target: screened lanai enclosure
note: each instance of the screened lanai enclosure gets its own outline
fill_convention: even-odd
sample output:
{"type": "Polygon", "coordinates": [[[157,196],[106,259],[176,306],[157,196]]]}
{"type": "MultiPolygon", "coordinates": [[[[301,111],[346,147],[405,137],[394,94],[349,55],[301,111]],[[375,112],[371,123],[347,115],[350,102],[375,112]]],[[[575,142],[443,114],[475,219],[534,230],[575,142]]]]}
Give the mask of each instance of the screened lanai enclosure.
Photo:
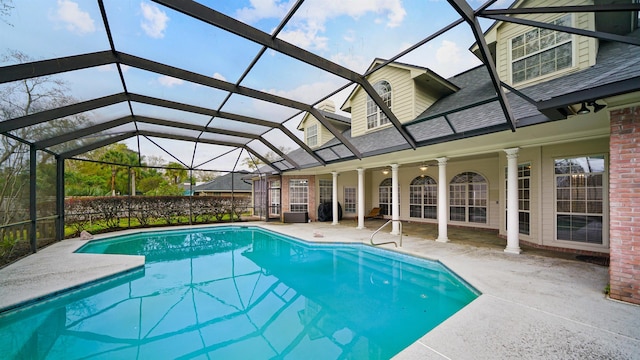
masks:
{"type": "MultiPolygon", "coordinates": [[[[1,147],[0,162],[0,249],[4,257],[19,246],[34,252],[41,246],[64,237],[72,195],[119,198],[128,205],[134,195],[165,195],[157,190],[165,183],[144,180],[151,171],[174,180],[172,185],[188,183],[182,194],[191,195],[197,174],[206,179],[232,174],[231,184],[249,179],[378,155],[368,144],[354,140],[336,128],[317,107],[327,99],[341,105],[357,85],[363,89],[389,120],[393,133],[389,149],[415,149],[421,146],[500,131],[518,131],[513,111],[526,112],[553,120],[566,117],[565,104],[542,108],[540,100],[506,86],[496,74],[494,52],[482,35],[497,20],[640,46],[638,38],[617,34],[613,24],[608,33],[522,19],[521,14],[550,13],[594,13],[603,25],[609,12],[632,14],[640,8],[636,1],[595,1],[595,5],[514,8],[502,1],[356,1],[293,0],[289,1],[90,0],[26,1],[0,0],[0,42],[2,53],[0,68],[1,147]],[[461,132],[449,121],[470,106],[433,115],[420,121],[443,121],[444,130],[437,134],[423,134],[415,124],[402,124],[366,78],[392,61],[417,64],[447,77],[476,66],[484,66],[493,86],[482,101],[470,107],[494,103],[500,110],[493,120],[461,132]],[[337,139],[328,146],[313,149],[306,145],[297,126],[305,114],[311,114],[337,139]],[[379,66],[369,67],[376,58],[385,59],[379,66]],[[76,175],[79,168],[87,170],[82,177],[76,175]],[[476,54],[466,49],[476,43],[476,54]]],[[[196,201],[192,195],[183,200],[191,222],[196,201]]],[[[262,213],[251,208],[262,204],[237,203],[241,212],[262,213]]],[[[230,198],[240,198],[232,184],[230,198]]],[[[115,205],[103,199],[103,207],[115,205]]],[[[268,188],[253,190],[268,193],[268,188]]]]}

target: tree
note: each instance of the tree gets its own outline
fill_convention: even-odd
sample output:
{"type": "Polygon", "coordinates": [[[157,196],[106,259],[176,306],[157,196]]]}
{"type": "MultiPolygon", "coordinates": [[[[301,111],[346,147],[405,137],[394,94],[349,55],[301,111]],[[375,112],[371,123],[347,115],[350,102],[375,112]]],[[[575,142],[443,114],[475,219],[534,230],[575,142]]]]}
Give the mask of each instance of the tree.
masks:
{"type": "Polygon", "coordinates": [[[176,185],[182,183],[185,178],[186,180],[188,173],[187,175],[187,170],[182,164],[175,162],[171,162],[166,165],[165,174],[169,180],[169,182],[176,185]]]}
{"type": "Polygon", "coordinates": [[[124,144],[118,143],[106,146],[106,152],[101,156],[100,160],[111,164],[104,164],[111,170],[110,186],[111,184],[111,195],[114,196],[118,193],[122,194],[129,193],[129,178],[130,174],[127,170],[129,165],[133,166],[138,165],[138,160],[137,153],[131,150],[124,144]],[[115,183],[119,175],[120,180],[118,188],[115,183]],[[117,164],[122,166],[115,165],[117,164]]]}
{"type": "MultiPolygon", "coordinates": [[[[257,170],[257,169],[266,164],[261,160],[254,156],[250,156],[242,159],[241,164],[253,171],[257,170]]],[[[279,155],[272,151],[268,151],[263,157],[269,161],[272,162],[281,158],[279,155]]],[[[292,150],[285,146],[279,146],[278,148],[281,152],[286,154],[292,150]]]]}
{"type": "Polygon", "coordinates": [[[0,0],[0,18],[2,18],[2,21],[9,25],[11,25],[8,21],[3,18],[8,17],[9,17],[10,14],[12,9],[13,9],[12,0],[0,0]]]}
{"type": "Polygon", "coordinates": [[[219,176],[219,172],[214,171],[198,170],[193,170],[193,178],[192,180],[200,182],[207,182],[212,180],[219,176]]]}
{"type": "MultiPolygon", "coordinates": [[[[28,190],[30,153],[28,145],[18,139],[32,142],[70,132],[80,124],[86,125],[90,122],[82,115],[75,115],[10,131],[8,135],[0,135],[0,224],[4,225],[28,218],[29,195],[28,190]]],[[[67,94],[66,83],[48,76],[44,76],[7,83],[0,86],[0,121],[8,120],[71,104],[78,101],[67,94]]],[[[55,166],[49,153],[40,151],[36,152],[37,170],[36,176],[38,200],[45,199],[55,192],[55,166]]],[[[2,57],[2,62],[17,63],[33,62],[30,57],[18,51],[8,51],[2,57]]],[[[11,8],[10,2],[0,0],[0,16],[6,14],[11,8]]],[[[15,242],[9,242],[0,247],[0,257],[5,251],[13,249],[15,242]]],[[[77,145],[77,140],[60,145],[60,150],[77,145]]],[[[41,211],[45,208],[39,203],[37,208],[39,217],[45,214],[41,211]]],[[[5,228],[0,233],[0,240],[6,239],[4,235],[5,228]]]]}
{"type": "MultiPolygon", "coordinates": [[[[0,208],[17,208],[10,204],[21,194],[24,194],[24,190],[28,183],[29,159],[29,149],[27,145],[15,138],[35,141],[56,136],[74,130],[80,122],[86,125],[90,121],[83,115],[76,115],[11,131],[10,134],[16,137],[0,136],[0,167],[4,176],[0,179],[0,208]],[[21,178],[25,181],[16,181],[21,178]]],[[[44,76],[3,84],[0,88],[0,112],[1,120],[7,120],[71,104],[77,102],[74,98],[66,94],[68,90],[64,82],[48,76],[44,76]]],[[[40,175],[51,175],[53,166],[51,162],[51,154],[44,152],[37,152],[37,158],[40,175]]],[[[10,50],[3,55],[2,62],[24,63],[34,61],[30,57],[19,51],[10,50]]],[[[63,152],[66,148],[77,146],[78,141],[72,141],[61,145],[59,149],[63,152]]],[[[9,11],[11,7],[10,2],[0,2],[0,8],[9,11]]],[[[56,182],[46,181],[40,181],[41,189],[46,185],[50,187],[56,182]]]]}

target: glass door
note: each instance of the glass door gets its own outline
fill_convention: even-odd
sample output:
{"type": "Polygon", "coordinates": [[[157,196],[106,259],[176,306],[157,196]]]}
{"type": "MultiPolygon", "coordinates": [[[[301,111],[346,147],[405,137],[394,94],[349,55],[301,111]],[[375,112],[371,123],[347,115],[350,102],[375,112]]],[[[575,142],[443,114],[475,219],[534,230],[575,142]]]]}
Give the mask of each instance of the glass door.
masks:
{"type": "Polygon", "coordinates": [[[279,216],[281,207],[280,200],[280,180],[273,180],[269,182],[269,216],[279,216]]]}

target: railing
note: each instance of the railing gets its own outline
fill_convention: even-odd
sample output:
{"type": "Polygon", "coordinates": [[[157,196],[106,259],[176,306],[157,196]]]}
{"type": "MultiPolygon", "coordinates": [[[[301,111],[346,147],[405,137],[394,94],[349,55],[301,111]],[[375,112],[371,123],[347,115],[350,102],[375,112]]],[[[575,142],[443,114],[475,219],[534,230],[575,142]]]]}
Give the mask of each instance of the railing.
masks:
{"type": "Polygon", "coordinates": [[[399,220],[389,220],[384,224],[380,227],[371,235],[370,240],[371,245],[376,246],[394,243],[395,247],[402,247],[402,222],[399,220]],[[390,223],[394,223],[392,222],[398,222],[400,226],[399,229],[400,240],[399,241],[399,246],[395,241],[391,241],[379,243],[374,243],[373,240],[374,236],[381,230],[390,223]]]}

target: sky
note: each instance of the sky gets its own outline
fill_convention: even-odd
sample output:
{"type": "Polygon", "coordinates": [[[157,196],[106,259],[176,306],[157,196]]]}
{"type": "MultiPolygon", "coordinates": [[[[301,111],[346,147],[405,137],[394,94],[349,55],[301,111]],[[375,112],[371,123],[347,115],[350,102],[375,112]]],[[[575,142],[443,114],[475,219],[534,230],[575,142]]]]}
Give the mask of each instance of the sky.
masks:
{"type": "MultiPolygon", "coordinates": [[[[459,18],[458,14],[443,0],[307,0],[276,37],[362,74],[375,59],[392,57],[459,18]]],[[[105,7],[116,50],[235,84],[262,47],[244,39],[147,0],[104,0],[105,7]]],[[[31,0],[15,1],[9,17],[0,18],[0,47],[3,55],[14,49],[27,54],[34,60],[50,59],[111,49],[96,0],[31,0]]],[[[301,118],[296,110],[233,94],[221,108],[228,93],[201,85],[123,65],[125,83],[129,92],[283,123],[297,135],[303,136],[296,128],[301,118]]],[[[240,85],[307,103],[314,103],[348,82],[344,79],[325,72],[275,51],[267,50],[243,80],[240,85]]],[[[468,50],[474,39],[465,23],[433,40],[398,60],[428,68],[446,78],[481,64],[468,50]]],[[[201,0],[202,4],[271,34],[294,4],[293,0],[245,0],[237,1],[201,0]]],[[[123,88],[115,64],[52,76],[65,82],[73,97],[81,101],[122,92],[123,88]]],[[[192,144],[161,139],[151,141],[131,139],[126,142],[129,147],[148,156],[161,156],[168,161],[175,161],[168,152],[186,164],[195,166],[228,152],[232,148],[199,144],[195,152],[192,144]]],[[[180,121],[190,124],[205,125],[211,117],[133,103],[134,112],[139,115],[180,121]]],[[[120,104],[86,114],[96,123],[130,115],[127,104],[120,104]]],[[[215,118],[210,126],[260,134],[265,128],[215,118]]],[[[238,151],[207,164],[213,169],[232,169],[238,158],[238,151]]],[[[278,146],[296,148],[295,143],[276,131],[263,136],[278,146]]],[[[331,97],[338,108],[344,102],[351,87],[331,97]]],[[[263,155],[269,148],[253,140],[249,146],[263,155]]],[[[206,135],[214,140],[231,141],[230,137],[206,135]]],[[[470,5],[476,9],[483,2],[470,0],[470,5]]],[[[193,135],[192,131],[180,130],[176,134],[193,135]]],[[[158,130],[157,126],[139,125],[145,129],[158,130]]],[[[5,60],[0,61],[0,67],[13,64],[5,60]]],[[[509,6],[501,1],[496,6],[509,6]]],[[[126,126],[117,131],[129,131],[126,126]]],[[[490,23],[482,23],[485,30],[490,23]]]]}

